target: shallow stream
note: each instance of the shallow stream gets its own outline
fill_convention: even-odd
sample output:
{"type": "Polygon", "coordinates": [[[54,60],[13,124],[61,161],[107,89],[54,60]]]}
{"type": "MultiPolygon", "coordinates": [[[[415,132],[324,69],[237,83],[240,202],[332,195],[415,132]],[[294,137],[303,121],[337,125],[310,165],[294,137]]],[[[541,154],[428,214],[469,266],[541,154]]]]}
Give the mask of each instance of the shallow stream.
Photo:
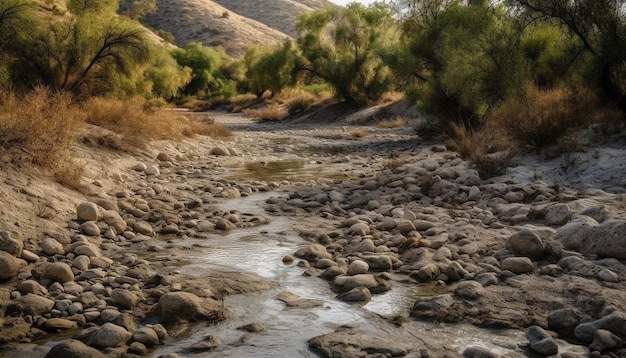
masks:
{"type": "MultiPolygon", "coordinates": [[[[307,340],[316,336],[333,332],[343,324],[372,332],[393,332],[400,339],[417,339],[452,348],[460,352],[468,346],[477,345],[486,347],[502,356],[523,357],[516,346],[525,342],[523,332],[510,330],[495,331],[482,329],[469,325],[444,325],[411,321],[398,328],[385,319],[397,316],[408,317],[410,309],[417,297],[436,293],[431,285],[412,285],[394,281],[390,292],[373,296],[372,300],[363,306],[344,303],[335,299],[328,282],[320,278],[302,276],[303,269],[294,264],[284,265],[281,259],[308,242],[289,231],[294,222],[288,217],[272,217],[270,223],[261,227],[238,229],[227,235],[217,235],[211,239],[181,241],[180,245],[200,245],[206,249],[197,248],[192,255],[186,257],[192,264],[181,267],[180,271],[185,274],[201,276],[217,271],[242,271],[260,276],[273,284],[273,288],[268,291],[226,296],[223,303],[233,311],[232,318],[215,325],[197,326],[183,336],[171,340],[155,352],[154,356],[169,352],[189,354],[187,349],[207,335],[217,336],[221,341],[221,347],[197,355],[203,357],[312,357],[317,355],[307,349],[307,340]],[[322,307],[306,308],[288,307],[275,297],[285,290],[303,298],[323,300],[322,307]],[[260,322],[266,330],[259,333],[247,333],[236,328],[254,322],[260,322]]],[[[262,208],[263,202],[275,193],[263,193],[240,199],[231,199],[216,206],[223,210],[236,210],[242,213],[267,215],[262,208]]]]}

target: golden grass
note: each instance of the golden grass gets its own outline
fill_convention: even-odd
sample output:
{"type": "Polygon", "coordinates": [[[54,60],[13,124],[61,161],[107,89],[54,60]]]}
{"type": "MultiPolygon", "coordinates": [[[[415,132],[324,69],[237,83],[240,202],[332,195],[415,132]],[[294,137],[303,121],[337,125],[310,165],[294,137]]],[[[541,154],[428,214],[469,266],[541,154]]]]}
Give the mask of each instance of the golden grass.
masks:
{"type": "Polygon", "coordinates": [[[349,136],[355,138],[364,138],[366,137],[368,133],[367,130],[363,129],[354,129],[348,133],[349,136]]]}
{"type": "Polygon", "coordinates": [[[378,101],[378,104],[392,103],[402,101],[405,97],[405,96],[403,92],[386,92],[384,93],[383,93],[378,101]]]}
{"type": "MultiPolygon", "coordinates": [[[[167,110],[156,110],[144,107],[144,101],[140,99],[120,100],[109,98],[92,98],[81,104],[81,110],[86,113],[86,122],[110,130],[120,135],[123,142],[132,146],[144,146],[149,140],[179,139],[196,135],[207,135],[217,137],[227,137],[232,134],[227,128],[218,123],[206,123],[195,120],[191,120],[179,112],[167,110]]],[[[98,139],[105,143],[110,143],[114,147],[119,147],[115,138],[110,137],[98,139]]]]}
{"type": "Polygon", "coordinates": [[[400,156],[398,157],[388,159],[383,162],[383,168],[388,169],[395,169],[400,167],[405,164],[406,164],[407,161],[405,157],[400,156]]]}
{"type": "Polygon", "coordinates": [[[557,139],[571,131],[589,123],[600,106],[597,96],[589,88],[581,88],[573,89],[562,87],[550,89],[540,89],[533,86],[528,86],[524,95],[509,100],[493,111],[487,121],[487,127],[503,130],[512,138],[518,141],[521,146],[530,146],[534,148],[541,148],[555,143],[557,139]]]}
{"type": "Polygon", "coordinates": [[[397,116],[393,119],[375,119],[376,122],[379,127],[388,129],[393,128],[398,128],[404,126],[404,120],[401,116],[397,116]]]}
{"type": "Polygon", "coordinates": [[[0,150],[14,161],[20,163],[30,162],[46,168],[54,169],[64,156],[75,139],[75,132],[83,121],[83,114],[76,108],[71,106],[72,100],[70,95],[62,93],[54,93],[43,87],[38,87],[21,98],[11,92],[0,92],[0,150]]]}
{"type": "Polygon", "coordinates": [[[289,114],[289,113],[285,107],[277,104],[270,104],[263,108],[259,109],[245,109],[241,112],[244,116],[256,119],[262,121],[277,121],[285,119],[289,114]]]}

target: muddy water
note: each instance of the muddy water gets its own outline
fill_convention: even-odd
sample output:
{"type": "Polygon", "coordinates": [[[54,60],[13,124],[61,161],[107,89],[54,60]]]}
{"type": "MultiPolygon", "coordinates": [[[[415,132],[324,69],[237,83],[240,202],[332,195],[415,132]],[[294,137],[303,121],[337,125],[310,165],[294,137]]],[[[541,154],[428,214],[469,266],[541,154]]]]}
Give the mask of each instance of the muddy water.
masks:
{"type": "MultiPolygon", "coordinates": [[[[192,264],[180,268],[182,273],[201,276],[217,271],[243,271],[255,274],[271,282],[274,288],[264,292],[227,296],[223,302],[233,311],[232,318],[216,325],[196,327],[182,337],[173,339],[153,353],[153,357],[170,352],[186,353],[189,347],[208,335],[218,336],[221,341],[221,347],[198,356],[207,357],[311,357],[316,355],[307,349],[307,340],[316,336],[332,332],[344,324],[371,332],[393,332],[400,339],[419,339],[460,351],[471,345],[482,345],[503,356],[522,357],[515,345],[526,342],[521,331],[494,331],[484,330],[468,325],[435,325],[411,321],[399,328],[391,324],[385,319],[397,316],[407,317],[416,297],[440,293],[433,286],[406,284],[395,280],[391,291],[380,295],[374,295],[373,300],[363,306],[346,304],[335,299],[327,281],[319,278],[302,276],[303,270],[294,264],[286,265],[282,263],[282,257],[295,251],[307,242],[289,229],[295,224],[289,217],[272,217],[272,222],[261,227],[236,230],[228,235],[217,235],[212,239],[202,241],[203,250],[197,250],[194,257],[187,257],[192,264]],[[312,308],[290,308],[274,297],[285,290],[305,298],[323,300],[323,306],[312,308]],[[259,333],[246,333],[236,328],[254,322],[260,322],[266,330],[259,333]]],[[[263,214],[262,203],[273,194],[265,193],[239,199],[232,199],[218,205],[222,210],[236,210],[243,213],[263,214]]],[[[190,239],[180,245],[197,244],[190,239]]]]}

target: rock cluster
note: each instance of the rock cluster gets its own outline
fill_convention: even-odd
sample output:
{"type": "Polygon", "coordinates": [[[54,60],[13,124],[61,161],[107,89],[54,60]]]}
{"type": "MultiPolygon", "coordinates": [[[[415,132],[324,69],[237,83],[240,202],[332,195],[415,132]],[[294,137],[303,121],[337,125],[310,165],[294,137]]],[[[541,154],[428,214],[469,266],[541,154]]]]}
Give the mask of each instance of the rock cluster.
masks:
{"type": "Polygon", "coordinates": [[[556,330],[564,339],[577,339],[591,344],[597,331],[602,335],[590,349],[602,352],[620,347],[625,336],[619,320],[626,307],[617,290],[605,297],[597,297],[598,284],[611,289],[610,284],[623,281],[626,270],[619,262],[626,253],[626,220],[613,218],[605,207],[590,199],[581,199],[578,192],[554,187],[542,182],[528,183],[485,183],[474,170],[452,153],[439,151],[437,155],[373,174],[364,173],[357,181],[328,181],[318,185],[297,187],[286,196],[268,199],[268,211],[286,212],[319,217],[325,223],[334,223],[335,228],[303,231],[303,237],[316,237],[316,241],[293,254],[308,263],[307,273],[328,279],[340,300],[368,302],[372,294],[384,292],[392,287],[392,275],[404,275],[419,283],[433,282],[452,291],[438,296],[418,298],[413,308],[412,316],[421,319],[523,328],[527,327],[531,350],[548,356],[556,352],[558,346],[544,329],[556,330]],[[584,299],[593,301],[583,312],[558,318],[556,313],[578,306],[584,299]],[[567,285],[575,287],[580,297],[573,297],[562,291],[567,285]],[[612,323],[591,325],[582,322],[595,319],[612,323]],[[527,309],[529,302],[543,302],[539,308],[527,309]],[[616,339],[603,334],[603,329],[615,335],[616,339]],[[596,327],[583,334],[583,327],[596,327]]]}

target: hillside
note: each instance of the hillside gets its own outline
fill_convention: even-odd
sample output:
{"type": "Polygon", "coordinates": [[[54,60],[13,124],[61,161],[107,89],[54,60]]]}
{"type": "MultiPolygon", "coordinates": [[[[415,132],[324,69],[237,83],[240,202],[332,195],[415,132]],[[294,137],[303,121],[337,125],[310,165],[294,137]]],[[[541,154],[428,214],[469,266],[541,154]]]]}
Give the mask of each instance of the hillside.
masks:
{"type": "Polygon", "coordinates": [[[236,57],[242,54],[248,44],[269,45],[280,42],[287,38],[292,38],[296,35],[295,28],[295,23],[300,13],[321,8],[331,4],[325,0],[272,0],[264,1],[262,6],[247,1],[227,0],[210,1],[206,0],[177,0],[171,1],[157,0],[157,11],[142,18],[142,22],[153,30],[170,32],[174,37],[174,44],[181,46],[189,42],[200,42],[206,45],[215,46],[223,46],[229,55],[236,57]]]}

